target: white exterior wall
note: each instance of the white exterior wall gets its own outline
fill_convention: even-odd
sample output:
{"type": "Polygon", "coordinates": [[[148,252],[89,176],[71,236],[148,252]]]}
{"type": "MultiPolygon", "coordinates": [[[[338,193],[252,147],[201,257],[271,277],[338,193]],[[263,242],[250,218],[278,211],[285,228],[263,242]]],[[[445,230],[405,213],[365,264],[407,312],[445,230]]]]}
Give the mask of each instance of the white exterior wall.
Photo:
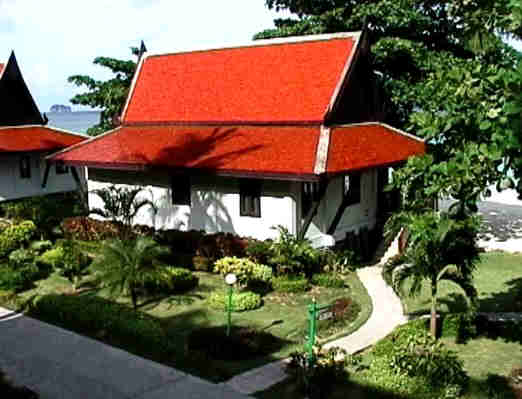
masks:
{"type": "MultiPolygon", "coordinates": [[[[66,174],[56,174],[56,170],[54,165],[51,166],[47,182],[46,187],[42,188],[45,170],[45,164],[44,157],[48,154],[40,153],[25,153],[30,156],[31,176],[29,179],[22,179],[20,175],[20,159],[23,154],[0,154],[0,202],[34,196],[38,196],[55,193],[73,191],[78,189],[77,185],[70,171],[66,174]]],[[[84,168],[77,168],[78,175],[85,186],[86,182],[84,168]]]]}
{"type": "MultiPolygon", "coordinates": [[[[239,179],[233,178],[204,176],[191,178],[191,205],[171,205],[170,176],[157,173],[153,175],[135,172],[124,172],[89,169],[89,177],[88,184],[89,190],[108,186],[112,183],[144,186],[144,194],[158,206],[158,212],[155,216],[149,207],[144,207],[134,220],[134,224],[143,224],[155,227],[157,229],[204,230],[208,232],[228,232],[244,236],[251,236],[259,239],[274,238],[279,235],[271,226],[282,225],[295,235],[297,227],[296,216],[296,205],[300,191],[299,183],[284,181],[262,180],[261,211],[261,218],[240,216],[239,179]]],[[[96,195],[89,193],[89,205],[91,209],[104,206],[102,202],[96,195]]]]}
{"type": "MultiPolygon", "coordinates": [[[[352,205],[346,208],[334,234],[335,241],[343,240],[348,232],[357,232],[364,227],[371,229],[375,226],[377,217],[377,170],[374,169],[361,174],[361,199],[360,203],[352,205]]],[[[309,227],[306,238],[316,242],[320,236],[326,233],[332,222],[342,201],[344,186],[344,177],[340,176],[333,179],[329,183],[325,197],[321,202],[317,213],[309,227]]],[[[304,218],[304,214],[300,217],[304,218]]]]}

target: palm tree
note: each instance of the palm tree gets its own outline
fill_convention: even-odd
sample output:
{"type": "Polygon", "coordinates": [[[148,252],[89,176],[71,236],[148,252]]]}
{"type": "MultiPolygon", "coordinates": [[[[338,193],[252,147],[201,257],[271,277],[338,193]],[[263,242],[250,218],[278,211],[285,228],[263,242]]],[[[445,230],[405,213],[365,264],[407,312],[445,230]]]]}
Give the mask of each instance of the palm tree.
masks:
{"type": "Polygon", "coordinates": [[[96,258],[91,267],[97,277],[97,281],[110,289],[111,295],[116,296],[126,292],[130,295],[134,310],[137,310],[137,303],[140,290],[144,285],[148,281],[161,278],[163,266],[157,259],[169,251],[158,244],[150,237],[140,237],[136,239],[126,241],[120,240],[108,241],[102,248],[100,255],[96,258]]]}
{"type": "Polygon", "coordinates": [[[123,226],[121,238],[125,239],[130,237],[131,227],[133,218],[137,215],[138,211],[145,206],[149,206],[155,214],[157,212],[157,208],[151,200],[144,198],[137,198],[143,191],[143,187],[131,187],[110,185],[112,186],[104,188],[92,190],[91,192],[97,195],[103,201],[104,205],[104,209],[96,208],[91,209],[90,213],[98,215],[116,222],[122,222],[123,226]]]}
{"type": "Polygon", "coordinates": [[[406,264],[386,266],[384,272],[392,274],[393,288],[401,294],[404,290],[406,281],[411,282],[408,294],[414,296],[419,294],[424,281],[429,281],[431,292],[431,306],[430,329],[432,336],[436,337],[437,317],[437,303],[438,283],[443,280],[451,281],[463,290],[469,305],[476,299],[477,293],[473,285],[473,273],[479,260],[479,249],[476,244],[479,224],[477,218],[473,216],[468,216],[455,219],[445,212],[437,213],[432,211],[420,214],[402,213],[396,216],[395,221],[400,220],[407,228],[409,233],[408,244],[405,251],[406,264]]]}

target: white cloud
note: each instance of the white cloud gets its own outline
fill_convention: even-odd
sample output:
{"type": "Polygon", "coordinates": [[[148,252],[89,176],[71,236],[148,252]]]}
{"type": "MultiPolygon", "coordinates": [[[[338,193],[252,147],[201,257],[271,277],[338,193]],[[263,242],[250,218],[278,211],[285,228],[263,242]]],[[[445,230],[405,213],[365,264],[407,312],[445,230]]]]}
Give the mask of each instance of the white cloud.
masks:
{"type": "Polygon", "coordinates": [[[46,111],[54,103],[66,103],[79,90],[66,82],[67,77],[74,74],[87,74],[102,79],[108,76],[102,69],[91,64],[96,56],[106,56],[118,58],[131,58],[129,47],[139,45],[140,39],[144,40],[150,52],[164,52],[209,47],[219,47],[249,41],[256,32],[273,26],[272,21],[276,14],[265,7],[264,0],[227,0],[223,1],[207,0],[195,0],[183,2],[168,0],[92,0],[88,2],[57,0],[0,0],[0,60],[6,60],[11,49],[15,51],[26,82],[42,111],[46,111]]]}

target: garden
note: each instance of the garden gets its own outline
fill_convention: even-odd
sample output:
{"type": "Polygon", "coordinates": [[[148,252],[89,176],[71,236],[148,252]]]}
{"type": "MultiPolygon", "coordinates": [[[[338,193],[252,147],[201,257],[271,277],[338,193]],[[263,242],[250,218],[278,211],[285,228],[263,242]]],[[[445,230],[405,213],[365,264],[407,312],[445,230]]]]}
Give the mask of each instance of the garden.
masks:
{"type": "MultiPolygon", "coordinates": [[[[298,240],[279,226],[279,239],[262,241],[222,233],[210,234],[200,231],[155,230],[145,226],[131,226],[129,217],[102,221],[84,216],[82,209],[64,205],[57,211],[55,204],[74,204],[74,197],[56,199],[42,198],[3,204],[0,222],[0,305],[25,312],[33,317],[91,337],[136,354],[214,381],[223,381],[251,368],[289,356],[292,352],[302,349],[308,332],[307,306],[313,301],[335,305],[333,318],[320,324],[317,334],[322,343],[353,332],[367,320],[371,312],[371,301],[354,271],[360,262],[352,252],[340,250],[316,250],[306,240],[298,240]],[[232,272],[237,280],[230,290],[224,279],[232,272]],[[231,320],[230,330],[228,324],[229,308],[231,320]],[[40,210],[35,218],[35,207],[40,210]]],[[[129,196],[127,215],[147,204],[135,200],[139,191],[114,193],[111,197],[129,196]]]]}

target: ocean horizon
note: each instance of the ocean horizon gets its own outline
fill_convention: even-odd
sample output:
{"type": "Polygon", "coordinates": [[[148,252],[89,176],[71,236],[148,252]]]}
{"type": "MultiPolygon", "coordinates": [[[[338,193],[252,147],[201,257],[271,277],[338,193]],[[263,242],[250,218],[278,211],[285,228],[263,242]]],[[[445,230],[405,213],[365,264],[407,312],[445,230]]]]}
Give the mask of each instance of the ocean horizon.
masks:
{"type": "Polygon", "coordinates": [[[46,112],[45,114],[49,120],[48,125],[54,127],[78,133],[85,133],[91,127],[92,127],[100,122],[101,111],[76,111],[72,112],[46,112]]]}

